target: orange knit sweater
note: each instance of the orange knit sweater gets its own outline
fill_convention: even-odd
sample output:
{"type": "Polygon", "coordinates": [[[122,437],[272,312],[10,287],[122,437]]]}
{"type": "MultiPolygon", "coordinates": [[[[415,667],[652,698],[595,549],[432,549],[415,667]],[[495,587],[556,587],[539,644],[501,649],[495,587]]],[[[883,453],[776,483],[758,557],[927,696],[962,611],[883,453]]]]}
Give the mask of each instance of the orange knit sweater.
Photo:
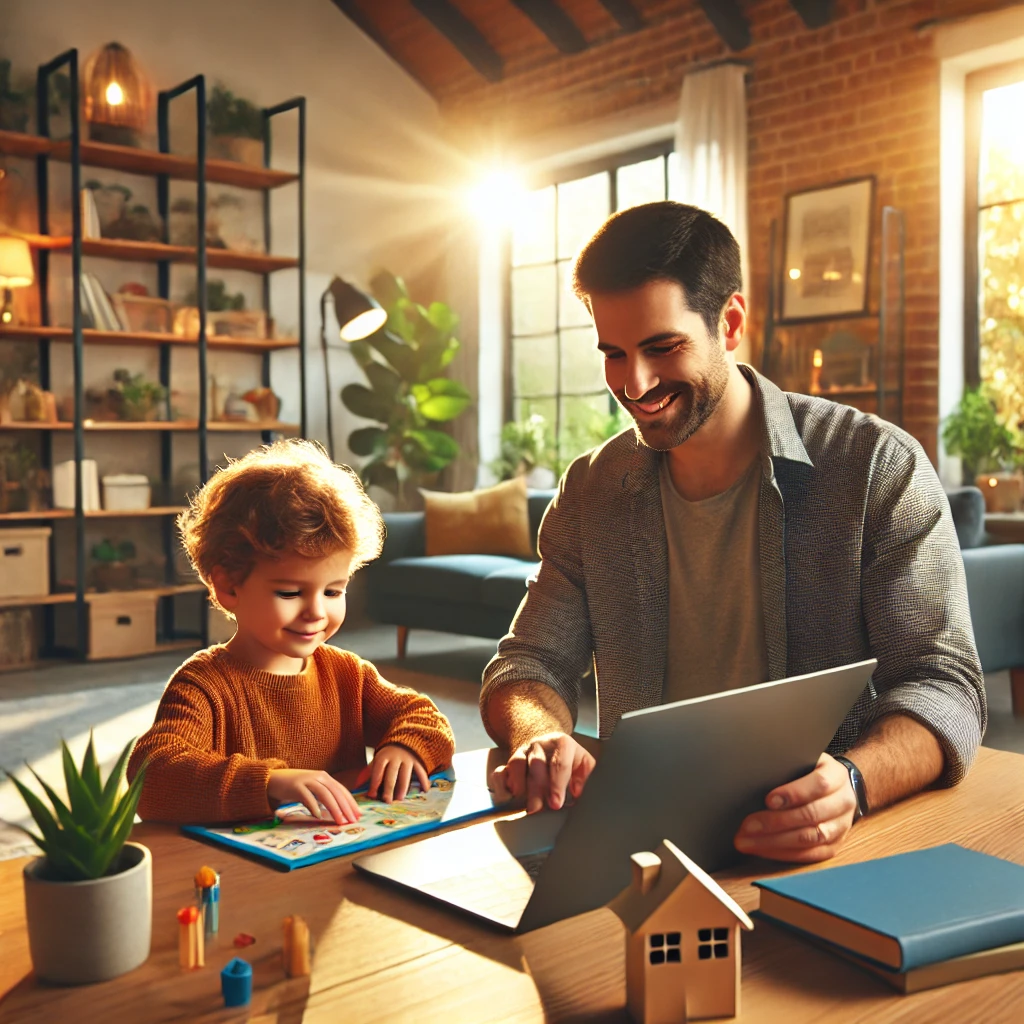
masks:
{"type": "Polygon", "coordinates": [[[281,676],[258,670],[235,659],[221,644],[195,654],[176,671],[162,697],[153,726],[137,743],[129,762],[128,778],[132,780],[146,757],[149,761],[138,812],[143,819],[179,823],[205,823],[255,819],[272,815],[266,791],[271,770],[285,768],[317,769],[332,773],[366,765],[365,745],[399,744],[413,751],[431,772],[449,763],[455,746],[451,726],[429,698],[382,680],[373,665],[353,654],[328,645],[320,646],[299,675],[281,676]]]}

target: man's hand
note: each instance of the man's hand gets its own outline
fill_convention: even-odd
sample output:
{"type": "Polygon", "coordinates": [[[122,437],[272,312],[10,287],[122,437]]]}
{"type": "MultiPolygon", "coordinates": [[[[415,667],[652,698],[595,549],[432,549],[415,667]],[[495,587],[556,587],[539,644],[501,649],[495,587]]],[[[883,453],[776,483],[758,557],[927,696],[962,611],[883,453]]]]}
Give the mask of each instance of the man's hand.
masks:
{"type": "Polygon", "coordinates": [[[275,769],[270,772],[267,788],[268,797],[280,804],[301,802],[316,820],[322,819],[321,803],[338,825],[353,823],[361,817],[361,812],[353,796],[344,786],[325,771],[297,769],[275,769]]]}
{"type": "Polygon", "coordinates": [[[822,754],[814,770],[801,778],[771,791],[765,801],[768,810],[751,814],[746,818],[734,838],[734,845],[742,853],[776,860],[806,863],[828,860],[836,854],[852,824],[857,802],[847,769],[828,754],[822,754]]]}
{"type": "Polygon", "coordinates": [[[369,778],[368,796],[373,799],[380,799],[387,803],[397,800],[403,800],[407,794],[414,773],[423,792],[427,792],[430,788],[429,776],[423,763],[413,752],[399,745],[386,745],[377,749],[374,758],[360,774],[357,780],[357,786],[369,778]]]}
{"type": "Polygon", "coordinates": [[[551,809],[559,809],[565,802],[567,789],[573,798],[578,797],[596,763],[594,757],[570,736],[563,732],[553,731],[518,746],[505,765],[497,767],[493,775],[496,783],[503,784],[514,797],[526,796],[526,812],[534,813],[542,809],[546,803],[551,809]]]}

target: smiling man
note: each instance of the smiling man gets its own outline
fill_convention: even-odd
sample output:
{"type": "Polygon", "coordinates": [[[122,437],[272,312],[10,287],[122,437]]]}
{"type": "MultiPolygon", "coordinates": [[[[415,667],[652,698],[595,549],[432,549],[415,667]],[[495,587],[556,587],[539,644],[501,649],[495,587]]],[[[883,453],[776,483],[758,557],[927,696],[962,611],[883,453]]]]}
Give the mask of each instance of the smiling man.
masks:
{"type": "Polygon", "coordinates": [[[636,426],[576,460],[566,472],[538,535],[542,565],[485,675],[480,708],[490,736],[514,753],[501,771],[513,793],[526,795],[528,811],[557,807],[581,792],[595,761],[572,737],[584,672],[595,669],[602,737],[626,711],[874,658],[879,668],[811,774],[767,793],[764,810],[747,818],[734,839],[740,851],[787,861],[817,861],[833,856],[856,819],[932,784],[955,785],[970,768],[987,721],[985,694],[968,611],[962,563],[946,497],[919,443],[891,424],[823,399],[783,392],[733,356],[747,328],[738,245],[726,227],[702,210],[667,201],[633,208],[611,217],[578,256],[574,289],[593,315],[609,388],[636,426]]]}

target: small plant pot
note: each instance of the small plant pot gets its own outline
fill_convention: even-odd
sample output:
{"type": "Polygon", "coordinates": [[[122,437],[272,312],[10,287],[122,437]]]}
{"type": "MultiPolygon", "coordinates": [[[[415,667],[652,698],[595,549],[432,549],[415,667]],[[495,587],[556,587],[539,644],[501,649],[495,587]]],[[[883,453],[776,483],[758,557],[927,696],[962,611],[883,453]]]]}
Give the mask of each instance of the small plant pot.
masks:
{"type": "Polygon", "coordinates": [[[1007,472],[996,472],[985,474],[980,474],[976,477],[975,484],[983,493],[987,513],[1012,513],[1020,511],[1024,497],[1024,478],[1019,473],[1007,472]]]}
{"type": "Polygon", "coordinates": [[[257,166],[263,166],[263,140],[239,136],[211,135],[208,141],[208,158],[224,160],[257,166]]]}
{"type": "Polygon", "coordinates": [[[123,562],[100,562],[95,565],[93,572],[94,583],[99,591],[116,591],[132,589],[135,584],[135,567],[123,562]]]}
{"type": "Polygon", "coordinates": [[[152,857],[147,847],[130,842],[123,847],[118,872],[93,880],[72,882],[48,879],[45,857],[36,858],[25,867],[23,873],[30,952],[36,976],[42,981],[62,985],[88,984],[111,979],[140,966],[149,956],[151,940],[152,897],[152,857]]]}

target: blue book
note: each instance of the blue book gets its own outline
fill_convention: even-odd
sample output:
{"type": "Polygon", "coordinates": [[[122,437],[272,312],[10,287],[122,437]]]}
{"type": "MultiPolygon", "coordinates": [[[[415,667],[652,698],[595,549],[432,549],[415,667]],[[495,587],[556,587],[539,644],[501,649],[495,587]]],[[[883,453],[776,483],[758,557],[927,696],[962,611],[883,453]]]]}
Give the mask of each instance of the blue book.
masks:
{"type": "Polygon", "coordinates": [[[759,913],[898,971],[906,971],[984,950],[1024,941],[1024,866],[953,844],[949,844],[869,861],[753,883],[761,889],[759,913]]]}

